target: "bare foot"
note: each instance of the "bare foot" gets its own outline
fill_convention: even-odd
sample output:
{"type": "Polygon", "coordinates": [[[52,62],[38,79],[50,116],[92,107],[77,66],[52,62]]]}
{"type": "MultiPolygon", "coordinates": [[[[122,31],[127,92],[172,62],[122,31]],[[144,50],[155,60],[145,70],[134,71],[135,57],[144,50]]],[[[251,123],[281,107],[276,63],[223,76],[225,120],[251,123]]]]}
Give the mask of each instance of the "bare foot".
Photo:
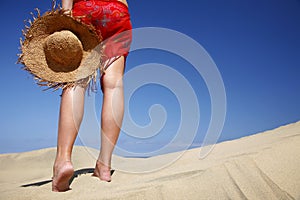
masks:
{"type": "Polygon", "coordinates": [[[94,172],[92,176],[98,177],[99,179],[107,182],[111,182],[111,176],[110,167],[109,167],[105,165],[99,161],[98,162],[97,160],[96,165],[94,172]]]}
{"type": "Polygon", "coordinates": [[[74,170],[71,161],[64,161],[63,163],[59,164],[55,164],[54,169],[54,174],[52,180],[52,191],[57,192],[63,192],[69,190],[69,181],[73,175],[74,174],[74,170]]]}

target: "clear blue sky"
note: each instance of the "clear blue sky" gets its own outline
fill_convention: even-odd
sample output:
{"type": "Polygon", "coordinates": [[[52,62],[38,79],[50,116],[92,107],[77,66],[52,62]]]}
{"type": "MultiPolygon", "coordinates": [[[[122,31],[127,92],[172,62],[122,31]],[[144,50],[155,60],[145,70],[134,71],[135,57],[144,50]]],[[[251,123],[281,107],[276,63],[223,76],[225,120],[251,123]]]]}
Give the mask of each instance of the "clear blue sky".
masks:
{"type": "MultiPolygon", "coordinates": [[[[128,0],[134,28],[145,27],[162,27],[172,29],[187,35],[202,45],[214,61],[223,79],[226,91],[227,101],[226,121],[219,141],[229,140],[256,133],[300,120],[300,1],[294,0],[199,0],[195,1],[146,0],[138,1],[128,0]]],[[[1,40],[0,68],[2,92],[0,102],[1,107],[0,124],[0,153],[20,152],[55,146],[56,140],[58,116],[60,97],[60,92],[42,91],[34,82],[31,76],[26,72],[21,70],[22,66],[16,64],[19,42],[24,25],[23,20],[30,18],[30,14],[36,7],[41,9],[42,13],[51,8],[51,1],[41,0],[28,0],[24,1],[0,1],[2,24],[0,42],[1,40]]],[[[160,104],[165,107],[168,116],[165,126],[156,137],[142,140],[133,139],[122,132],[118,145],[130,151],[145,152],[152,151],[170,141],[179,125],[180,119],[180,113],[176,99],[167,88],[160,87],[156,85],[149,85],[141,88],[133,95],[130,105],[133,119],[140,125],[146,125],[149,121],[148,111],[152,104],[160,104]]],[[[200,103],[201,117],[200,127],[193,146],[199,146],[203,140],[210,118],[210,104],[209,95],[203,81],[186,61],[167,52],[146,50],[142,52],[133,52],[128,58],[126,72],[138,65],[149,63],[161,63],[172,67],[184,75],[193,87],[200,103]]],[[[101,92],[97,96],[97,110],[101,104],[101,92]]]]}

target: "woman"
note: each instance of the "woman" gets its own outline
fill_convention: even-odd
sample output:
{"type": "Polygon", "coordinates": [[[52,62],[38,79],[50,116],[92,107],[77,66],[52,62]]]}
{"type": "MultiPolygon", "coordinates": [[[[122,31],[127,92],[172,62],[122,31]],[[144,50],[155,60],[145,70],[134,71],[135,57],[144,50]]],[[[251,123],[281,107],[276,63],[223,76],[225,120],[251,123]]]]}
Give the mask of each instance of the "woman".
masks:
{"type": "MultiPolygon", "coordinates": [[[[123,117],[124,109],[124,100],[122,79],[124,70],[126,57],[128,53],[131,40],[131,23],[126,0],[62,0],[62,7],[64,14],[71,15],[85,23],[93,25],[101,36],[105,47],[104,52],[105,58],[104,74],[101,78],[101,86],[103,93],[103,101],[101,117],[101,145],[99,157],[98,157],[93,175],[104,181],[111,181],[110,169],[113,150],[118,138],[123,117]],[[120,34],[122,39],[120,43],[120,34]]],[[[69,181],[74,172],[71,160],[72,149],[83,117],[84,105],[85,88],[79,87],[64,89],[62,93],[58,131],[57,152],[53,168],[53,172],[52,191],[65,191],[69,189],[69,181]]]]}

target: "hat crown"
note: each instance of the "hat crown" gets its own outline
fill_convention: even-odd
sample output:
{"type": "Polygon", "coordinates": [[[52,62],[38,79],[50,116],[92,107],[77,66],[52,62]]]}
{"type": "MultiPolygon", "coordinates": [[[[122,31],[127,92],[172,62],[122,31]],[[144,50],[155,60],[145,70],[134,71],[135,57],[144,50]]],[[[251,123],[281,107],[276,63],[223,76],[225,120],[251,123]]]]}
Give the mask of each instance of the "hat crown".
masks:
{"type": "Polygon", "coordinates": [[[46,56],[46,60],[48,65],[53,71],[58,72],[69,72],[74,70],[78,68],[82,59],[83,55],[83,46],[78,38],[75,34],[68,30],[64,30],[55,32],[47,37],[44,43],[44,51],[46,56]]]}

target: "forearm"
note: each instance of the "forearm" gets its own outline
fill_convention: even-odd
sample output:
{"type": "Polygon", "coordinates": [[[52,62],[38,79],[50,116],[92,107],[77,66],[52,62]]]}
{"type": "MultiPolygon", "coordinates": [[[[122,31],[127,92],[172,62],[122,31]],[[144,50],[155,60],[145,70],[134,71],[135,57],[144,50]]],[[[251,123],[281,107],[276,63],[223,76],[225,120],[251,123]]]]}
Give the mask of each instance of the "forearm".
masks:
{"type": "Polygon", "coordinates": [[[62,0],[62,9],[65,10],[71,10],[73,6],[73,0],[62,0]]]}

